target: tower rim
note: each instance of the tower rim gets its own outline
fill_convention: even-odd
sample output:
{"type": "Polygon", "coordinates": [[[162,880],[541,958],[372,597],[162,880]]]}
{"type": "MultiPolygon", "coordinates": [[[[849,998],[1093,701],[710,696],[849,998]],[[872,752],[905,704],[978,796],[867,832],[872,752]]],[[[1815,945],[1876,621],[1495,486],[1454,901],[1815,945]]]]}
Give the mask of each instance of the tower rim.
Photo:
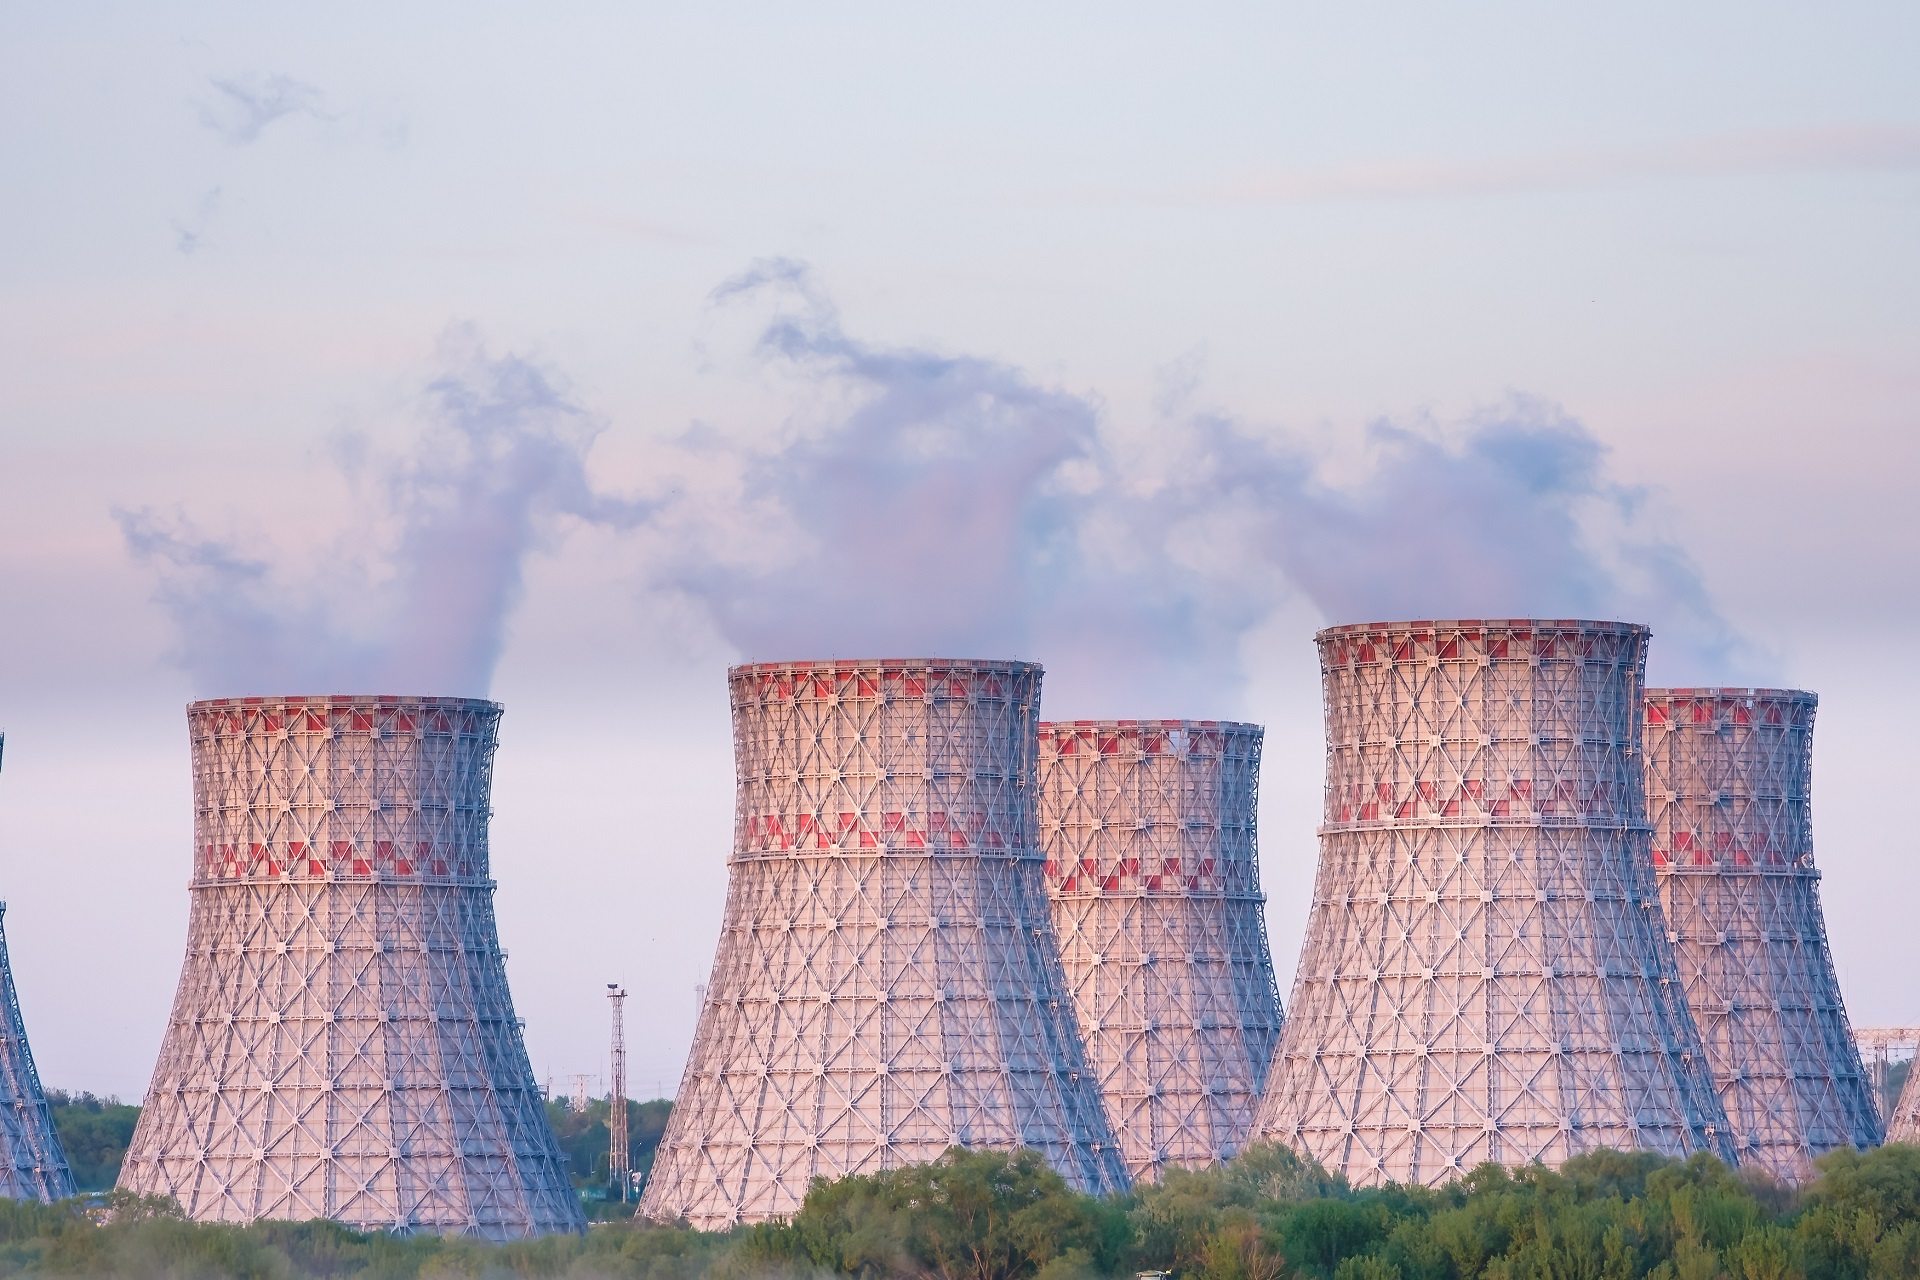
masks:
{"type": "Polygon", "coordinates": [[[1360,622],[1330,626],[1315,632],[1316,643],[1332,638],[1378,632],[1399,632],[1419,630],[1574,630],[1591,633],[1652,635],[1647,624],[1613,620],[1515,617],[1499,618],[1420,619],[1360,622]]]}

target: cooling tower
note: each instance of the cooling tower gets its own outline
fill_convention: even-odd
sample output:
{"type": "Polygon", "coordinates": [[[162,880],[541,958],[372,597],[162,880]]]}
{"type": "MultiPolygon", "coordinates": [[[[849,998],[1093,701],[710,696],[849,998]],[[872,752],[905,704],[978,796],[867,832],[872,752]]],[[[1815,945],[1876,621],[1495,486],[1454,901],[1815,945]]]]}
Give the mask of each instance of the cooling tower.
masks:
{"type": "Polygon", "coordinates": [[[1920,1061],[1910,1069],[1885,1135],[1885,1140],[1890,1143],[1920,1144],[1920,1061]]]}
{"type": "Polygon", "coordinates": [[[1036,1148],[1078,1189],[1100,1193],[1124,1188],[1126,1176],[1084,1060],[1051,928],[1032,805],[1041,668],[1012,662],[914,660],[746,665],[729,672],[737,775],[737,814],[722,935],[683,1081],[639,1208],[642,1217],[684,1218],[705,1229],[793,1213],[813,1178],[869,1173],[936,1158],[953,1145],[997,1149],[1036,1148]]]}
{"type": "Polygon", "coordinates": [[[1810,814],[1811,740],[1817,697],[1798,691],[1734,689],[1649,689],[1646,694],[1645,757],[1653,859],[1683,991],[1702,1036],[1740,1160],[1789,1183],[1813,1177],[1812,1160],[1837,1147],[1870,1147],[1881,1140],[1873,1093],[1854,1042],[1829,953],[1812,854],[1810,814]]]}
{"type": "Polygon", "coordinates": [[[1166,1164],[1199,1168],[1235,1155],[1250,1137],[1282,1021],[1266,934],[1257,858],[1256,813],[1262,733],[1260,726],[1206,721],[1083,721],[1039,726],[1039,815],[1049,894],[1067,982],[1093,1071],[1128,1170],[1136,1180],[1157,1180],[1166,1164]]]}
{"type": "MultiPolygon", "coordinates": [[[[51,1201],[75,1195],[74,1179],[51,1117],[25,1033],[3,929],[0,929],[0,1072],[0,1198],[51,1201]]],[[[0,902],[0,921],[4,920],[5,904],[0,902]]]]}
{"type": "Polygon", "coordinates": [[[469,699],[319,697],[204,701],[188,708],[195,795],[195,850],[186,959],[155,1073],[118,1184],[125,1191],[173,1196],[189,1218],[206,1221],[331,1218],[361,1229],[463,1233],[500,1241],[585,1225],[534,1081],[511,1000],[493,911],[487,836],[499,705],[469,699]]]}
{"type": "Polygon", "coordinates": [[[1646,628],[1619,623],[1515,620],[1394,623],[1336,627],[1318,635],[1325,701],[1328,777],[1315,891],[1281,1048],[1269,1082],[1260,1128],[1362,1185],[1392,1180],[1437,1185],[1483,1162],[1557,1164],[1596,1147],[1734,1156],[1698,1033],[1683,1001],[1649,856],[1640,751],[1646,628]]]}

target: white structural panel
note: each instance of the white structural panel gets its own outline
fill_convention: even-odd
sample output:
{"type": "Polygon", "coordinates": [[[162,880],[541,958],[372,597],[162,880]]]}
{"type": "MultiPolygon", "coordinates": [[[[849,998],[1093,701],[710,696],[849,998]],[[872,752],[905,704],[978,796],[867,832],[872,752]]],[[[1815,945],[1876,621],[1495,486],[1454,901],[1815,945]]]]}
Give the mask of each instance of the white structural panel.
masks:
{"type": "Polygon", "coordinates": [[[1814,1176],[1813,1159],[1837,1147],[1870,1147],[1882,1140],[1878,1111],[1851,1030],[1830,956],[1812,851],[1811,748],[1817,697],[1798,690],[1714,689],[1648,689],[1644,733],[1652,855],[1686,999],[1700,1030],[1740,1160],[1786,1182],[1801,1183],[1814,1176]]]}
{"type": "Polygon", "coordinates": [[[1056,934],[1087,1053],[1129,1172],[1135,1180],[1157,1180],[1165,1166],[1202,1167],[1235,1155],[1249,1140],[1282,1018],[1266,933],[1257,857],[1256,818],[1262,731],[1258,725],[1171,720],[1050,723],[1039,726],[1040,828],[1056,934]]]}
{"type": "MultiPolygon", "coordinates": [[[[0,930],[0,1198],[52,1201],[75,1195],[73,1176],[52,1120],[25,1033],[3,930],[0,930]]],[[[4,920],[5,904],[0,902],[0,921],[4,920]]]]}
{"type": "Polygon", "coordinates": [[[187,954],[162,1050],[118,1185],[134,1193],[171,1195],[195,1221],[332,1218],[357,1228],[470,1234],[499,1241],[585,1226],[515,1019],[495,922],[487,840],[492,770],[501,707],[469,699],[322,697],[208,701],[189,707],[195,797],[195,846],[187,954]]]}
{"type": "Polygon", "coordinates": [[[1319,871],[1280,1054],[1271,1074],[1260,1128],[1358,1183],[1443,1183],[1484,1162],[1555,1165],[1595,1147],[1734,1156],[1698,1032],[1683,1001],[1650,859],[1640,759],[1646,628],[1610,622],[1500,620],[1368,624],[1330,628],[1317,636],[1326,698],[1327,776],[1319,871]]]}
{"type": "Polygon", "coordinates": [[[1033,790],[1041,669],[1014,662],[903,660],[746,665],[729,672],[737,773],[736,827],[723,929],[689,1061],[639,1212],[710,1228],[792,1214],[814,1178],[873,1172],[934,1159],[953,1146],[1038,1149],[1075,1187],[1100,1193],[1122,1189],[1127,1181],[1078,1038],[1053,936],[1035,830],[1033,790]]]}

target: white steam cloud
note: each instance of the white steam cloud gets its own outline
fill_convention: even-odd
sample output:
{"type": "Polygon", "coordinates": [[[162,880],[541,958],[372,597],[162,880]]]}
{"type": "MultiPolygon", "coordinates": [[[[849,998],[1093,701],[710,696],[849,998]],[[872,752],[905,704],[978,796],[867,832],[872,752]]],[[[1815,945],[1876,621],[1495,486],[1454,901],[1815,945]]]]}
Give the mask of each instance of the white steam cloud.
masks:
{"type": "Polygon", "coordinates": [[[119,513],[129,548],[161,572],[159,597],[181,631],[180,657],[204,694],[357,691],[485,693],[520,592],[523,562],[568,518],[628,529],[637,585],[691,602],[735,659],[997,655],[1041,659],[1068,700],[1118,715],[1232,715],[1246,677],[1263,662],[1309,659],[1252,652],[1255,634],[1277,615],[1332,623],[1429,617],[1597,617],[1649,622],[1656,632],[1656,673],[1702,683],[1752,680],[1748,649],[1722,617],[1683,551],[1645,526],[1652,496],[1609,477],[1605,446],[1553,406],[1521,398],[1463,423],[1374,426],[1362,457],[1334,464],[1295,438],[1214,415],[1165,412],[1149,431],[1121,432],[1090,398],[1045,386],[1007,363],[857,341],[799,263],[763,262],[715,292],[717,305],[764,308],[757,353],[769,375],[786,383],[795,411],[775,429],[735,434],[700,425],[673,442],[648,502],[608,499],[591,488],[584,463],[600,426],[527,360],[488,357],[469,336],[452,344],[451,371],[430,386],[433,424],[412,456],[385,464],[366,538],[306,575],[147,511],[119,513]]]}
{"type": "Polygon", "coordinates": [[[560,393],[540,369],[518,356],[491,357],[467,331],[455,331],[442,346],[446,372],[427,387],[432,421],[411,456],[371,462],[348,449],[349,470],[372,478],[370,509],[327,558],[329,566],[298,575],[276,566],[274,556],[241,549],[238,539],[203,536],[184,517],[164,518],[147,509],[115,512],[130,550],[160,572],[159,599],[181,635],[177,655],[201,697],[351,691],[484,696],[502,648],[508,619],[521,594],[523,563],[563,516],[628,527],[645,518],[647,506],[601,496],[589,484],[584,463],[600,425],[560,393]]]}
{"type": "Polygon", "coordinates": [[[921,653],[1037,656],[1081,689],[1098,688],[1120,714],[1162,714],[1170,705],[1220,712],[1244,678],[1248,631],[1300,598],[1327,623],[1424,617],[1529,616],[1621,618],[1653,624],[1669,668],[1730,681],[1750,675],[1747,647],[1714,608],[1698,573],[1678,547],[1643,527],[1648,494],[1609,478],[1604,445],[1553,406],[1521,399],[1454,427],[1376,425],[1355,478],[1344,479],[1300,441],[1216,416],[1165,417],[1145,444],[1116,435],[1090,399],[1038,385],[1020,370],[994,361],[871,345],[849,337],[801,264],[776,259],[720,287],[715,301],[771,303],[760,354],[830,412],[789,422],[773,442],[719,439],[706,427],[686,439],[688,453],[725,461],[726,489],[673,521],[676,535],[657,569],[660,580],[703,604],[730,645],[747,659],[921,653]]]}

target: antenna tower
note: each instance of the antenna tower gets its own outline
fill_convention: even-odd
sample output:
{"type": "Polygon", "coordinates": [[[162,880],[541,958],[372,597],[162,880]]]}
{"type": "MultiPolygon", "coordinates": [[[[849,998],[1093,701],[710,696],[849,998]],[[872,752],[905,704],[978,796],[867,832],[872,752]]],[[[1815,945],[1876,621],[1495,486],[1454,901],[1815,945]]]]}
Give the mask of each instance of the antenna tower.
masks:
{"type": "Polygon", "coordinates": [[[626,1050],[624,1032],[624,1003],[628,993],[617,984],[607,984],[612,1014],[610,1110],[609,1115],[609,1166],[610,1192],[617,1188],[620,1203],[628,1203],[631,1186],[631,1158],[628,1133],[626,1082],[626,1050]]]}
{"type": "Polygon", "coordinates": [[[1280,1033],[1281,1013],[1268,945],[1256,850],[1258,779],[1263,730],[1257,725],[1171,720],[1050,723],[1039,729],[1040,827],[1054,922],[1081,1032],[1128,1170],[1136,1180],[1158,1180],[1164,1166],[1202,1167],[1233,1156],[1251,1136],[1267,1071],[1280,1033]]]}
{"type": "Polygon", "coordinates": [[[1811,744],[1817,697],[1798,690],[1716,689],[1648,689],[1645,716],[1645,757],[1653,859],[1685,997],[1699,1027],[1740,1160],[1790,1184],[1812,1179],[1814,1159],[1838,1147],[1866,1148],[1881,1142],[1881,1126],[1870,1082],[1851,1032],[1828,946],[1813,857],[1811,823],[1811,744]]]}
{"type": "Polygon", "coordinates": [[[188,948],[159,1059],[118,1183],[123,1191],[172,1197],[193,1221],[332,1218],[360,1230],[457,1233],[502,1240],[585,1227],[515,1017],[495,920],[487,838],[499,704],[462,698],[339,697],[219,699],[188,707],[196,816],[188,948]]]}
{"type": "Polygon", "coordinates": [[[641,1201],[640,1214],[714,1228],[794,1213],[813,1178],[873,1172],[934,1159],[955,1145],[1000,1150],[1037,1148],[1074,1188],[1099,1193],[1123,1189],[1127,1179],[1082,1053],[1050,920],[1033,810],[1040,668],[1019,662],[894,660],[748,665],[729,672],[737,767],[737,815],[722,936],[686,1071],[641,1201]]]}
{"type": "Polygon", "coordinates": [[[1676,1156],[1709,1149],[1731,1164],[1734,1153],[1697,1030],[1682,998],[1650,860],[1640,752],[1646,628],[1622,623],[1514,620],[1367,624],[1329,628],[1318,635],[1326,710],[1327,784],[1314,896],[1281,1047],[1264,1100],[1261,1128],[1361,1186],[1393,1181],[1439,1185],[1488,1160],[1514,1167],[1538,1160],[1551,1167],[1592,1148],[1645,1149],[1676,1156]]]}

